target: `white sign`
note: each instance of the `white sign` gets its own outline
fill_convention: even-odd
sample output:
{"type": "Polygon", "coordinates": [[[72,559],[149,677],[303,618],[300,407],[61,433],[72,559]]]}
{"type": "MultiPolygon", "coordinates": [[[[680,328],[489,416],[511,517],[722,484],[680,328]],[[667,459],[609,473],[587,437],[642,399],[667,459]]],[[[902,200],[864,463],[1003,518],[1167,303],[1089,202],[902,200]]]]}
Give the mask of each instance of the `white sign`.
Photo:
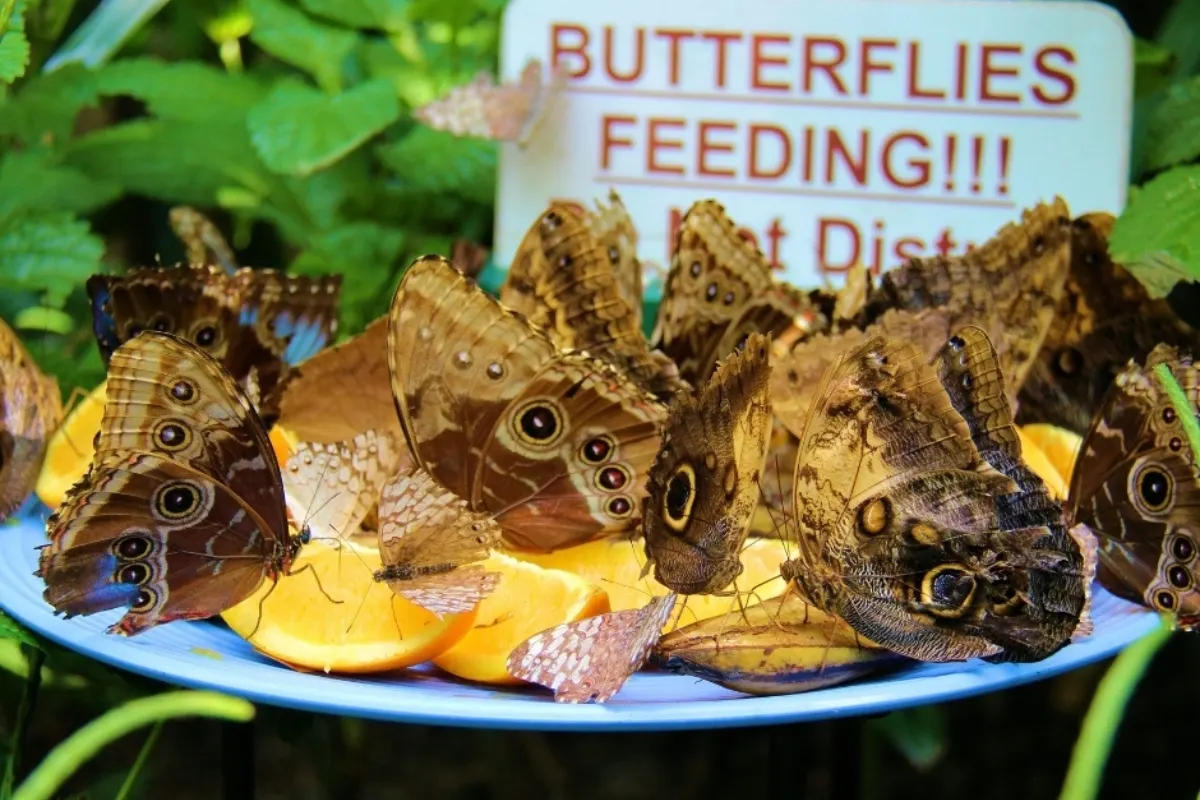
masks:
{"type": "Polygon", "coordinates": [[[891,0],[740,0],[736,3],[687,0],[606,0],[589,4],[554,0],[512,0],[506,10],[502,44],[502,74],[511,79],[531,56],[563,66],[572,78],[526,149],[508,143],[502,148],[496,224],[496,260],[507,265],[527,228],[550,199],[571,199],[589,205],[615,187],[638,224],[641,257],[667,264],[679,217],[693,201],[715,196],[789,280],[804,287],[825,284],[858,261],[876,270],[891,268],[909,257],[963,252],[1040,200],[1062,195],[1074,213],[1121,210],[1127,181],[1132,89],[1132,37],[1116,11],[1097,3],[891,0]]]}

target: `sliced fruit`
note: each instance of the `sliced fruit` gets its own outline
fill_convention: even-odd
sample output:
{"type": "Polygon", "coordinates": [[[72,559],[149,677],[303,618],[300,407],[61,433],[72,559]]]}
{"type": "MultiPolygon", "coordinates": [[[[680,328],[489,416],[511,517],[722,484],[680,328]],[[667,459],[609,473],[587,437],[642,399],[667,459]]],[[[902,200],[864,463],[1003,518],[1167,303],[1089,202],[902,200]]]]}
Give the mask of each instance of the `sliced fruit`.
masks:
{"type": "MultiPolygon", "coordinates": [[[[649,575],[644,579],[640,577],[645,558],[642,542],[619,538],[608,538],[558,550],[547,554],[513,554],[519,558],[546,568],[561,569],[578,575],[607,591],[613,611],[644,607],[650,596],[663,596],[668,590],[649,575]]],[[[742,553],[743,572],[736,582],[737,591],[748,593],[753,589],[757,598],[765,599],[782,594],[786,583],[778,576],[780,563],[787,558],[787,545],[779,539],[751,538],[742,553]]],[[[731,596],[701,595],[681,597],[664,630],[673,630],[681,619],[684,624],[721,615],[739,606],[739,598],[731,596]]],[[[742,596],[742,605],[755,602],[754,598],[742,596]]]]}
{"type": "Polygon", "coordinates": [[[1058,500],[1064,499],[1066,495],[1067,484],[1054,463],[1038,445],[1036,441],[1027,434],[1022,427],[1016,427],[1021,441],[1021,454],[1024,461],[1046,484],[1051,496],[1058,500]]]}
{"type": "Polygon", "coordinates": [[[1022,430],[1027,440],[1032,441],[1047,457],[1054,466],[1067,486],[1071,483],[1077,455],[1082,445],[1082,437],[1073,431],[1046,423],[1036,423],[1022,426],[1022,430]]]}
{"type": "Polygon", "coordinates": [[[278,462],[282,468],[300,444],[298,436],[288,429],[277,424],[269,431],[269,439],[275,452],[278,462]]]}
{"type": "Polygon", "coordinates": [[[79,402],[50,439],[35,489],[36,494],[43,503],[52,508],[60,505],[69,489],[85,475],[94,456],[93,441],[99,431],[106,400],[106,380],[96,387],[79,402]]]}
{"type": "Polygon", "coordinates": [[[607,593],[584,578],[562,570],[548,569],[501,554],[494,554],[481,564],[488,570],[498,572],[502,575],[498,588],[480,603],[474,628],[456,644],[433,659],[437,666],[460,678],[489,684],[514,685],[523,683],[508,673],[506,664],[509,654],[532,635],[562,623],[578,620],[608,612],[610,607],[607,593]]]}
{"type": "Polygon", "coordinates": [[[401,668],[424,662],[451,647],[468,633],[475,622],[475,611],[441,618],[395,595],[387,585],[373,581],[373,572],[382,566],[377,548],[354,540],[338,548],[319,541],[305,546],[292,569],[303,573],[286,576],[273,586],[267,581],[256,593],[221,615],[231,628],[264,654],[297,668],[346,673],[371,673],[401,668]]]}

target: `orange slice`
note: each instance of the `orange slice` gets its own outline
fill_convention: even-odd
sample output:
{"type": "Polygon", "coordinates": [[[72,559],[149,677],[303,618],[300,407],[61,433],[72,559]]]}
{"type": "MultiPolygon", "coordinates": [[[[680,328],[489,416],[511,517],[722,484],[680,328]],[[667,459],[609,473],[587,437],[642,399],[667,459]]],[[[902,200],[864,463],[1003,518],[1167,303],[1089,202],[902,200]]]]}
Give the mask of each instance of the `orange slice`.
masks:
{"type": "MultiPolygon", "coordinates": [[[[613,611],[643,607],[651,596],[663,596],[668,590],[652,578],[652,573],[644,579],[640,578],[645,556],[642,542],[618,538],[608,538],[558,550],[547,554],[518,554],[519,558],[541,566],[571,572],[607,591],[613,611]]],[[[788,547],[778,539],[752,538],[742,552],[743,572],[735,583],[738,592],[747,593],[753,589],[758,598],[767,599],[783,593],[785,583],[779,576],[779,566],[787,557],[788,547]]],[[[722,615],[738,607],[738,598],[734,596],[697,595],[680,599],[664,630],[674,630],[679,619],[685,624],[722,615]]],[[[743,596],[741,601],[747,605],[757,602],[755,598],[743,596]]]]}
{"type": "Polygon", "coordinates": [[[99,430],[106,401],[106,381],[101,383],[80,401],[50,439],[35,488],[38,498],[52,509],[60,505],[69,489],[85,475],[94,456],[93,441],[99,430]]]}
{"type": "Polygon", "coordinates": [[[303,548],[292,571],[306,570],[283,578],[272,589],[269,580],[253,595],[221,615],[229,626],[262,653],[297,668],[344,673],[370,673],[396,669],[424,662],[451,647],[468,633],[475,621],[475,612],[439,617],[395,595],[386,584],[375,582],[371,574],[382,566],[377,548],[351,540],[338,548],[322,542],[313,542],[303,548]]]}
{"type": "Polygon", "coordinates": [[[562,623],[578,620],[608,612],[610,608],[607,593],[584,578],[561,570],[548,569],[501,554],[494,554],[481,564],[486,569],[500,573],[502,577],[496,590],[479,604],[475,627],[455,645],[434,657],[434,664],[460,678],[490,684],[515,685],[523,683],[509,674],[506,664],[509,653],[532,635],[562,623]]]}
{"type": "Polygon", "coordinates": [[[269,439],[275,452],[278,462],[282,468],[288,459],[295,451],[299,443],[299,438],[291,431],[277,424],[270,429],[269,439]]]}
{"type": "Polygon", "coordinates": [[[1046,423],[1037,423],[1022,426],[1022,430],[1027,441],[1032,441],[1045,455],[1054,466],[1064,482],[1068,487],[1072,478],[1077,455],[1082,445],[1082,437],[1073,431],[1046,423]]]}
{"type": "Polygon", "coordinates": [[[1021,441],[1021,454],[1024,461],[1046,484],[1051,496],[1058,500],[1064,499],[1066,495],[1067,484],[1055,464],[1047,455],[1033,438],[1028,435],[1022,427],[1016,427],[1021,441]]]}

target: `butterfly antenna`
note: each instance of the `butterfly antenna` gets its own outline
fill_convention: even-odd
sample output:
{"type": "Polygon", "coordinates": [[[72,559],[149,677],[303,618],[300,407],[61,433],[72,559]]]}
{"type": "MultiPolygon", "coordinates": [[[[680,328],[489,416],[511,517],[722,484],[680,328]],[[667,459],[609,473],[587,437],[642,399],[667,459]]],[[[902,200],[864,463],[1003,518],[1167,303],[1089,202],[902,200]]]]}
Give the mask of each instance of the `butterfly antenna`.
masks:
{"type": "MultiPolygon", "coordinates": [[[[372,579],[365,590],[362,593],[357,607],[346,627],[345,633],[349,633],[356,623],[364,607],[370,592],[376,587],[376,582],[372,579]]],[[[399,623],[396,619],[397,628],[399,631],[399,623]]],[[[395,620],[395,613],[393,607],[393,617],[395,620]]]]}

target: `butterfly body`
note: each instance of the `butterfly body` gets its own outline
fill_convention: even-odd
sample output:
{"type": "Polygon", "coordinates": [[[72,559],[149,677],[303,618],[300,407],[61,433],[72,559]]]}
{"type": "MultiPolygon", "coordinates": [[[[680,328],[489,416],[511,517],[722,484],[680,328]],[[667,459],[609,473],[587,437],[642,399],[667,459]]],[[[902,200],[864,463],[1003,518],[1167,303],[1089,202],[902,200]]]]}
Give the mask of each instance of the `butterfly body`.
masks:
{"type": "Polygon", "coordinates": [[[1132,362],[1117,375],[1083,441],[1068,496],[1067,513],[1069,521],[1086,525],[1098,537],[1100,557],[1099,581],[1114,594],[1174,616],[1180,628],[1192,629],[1200,625],[1200,559],[1200,467],[1195,448],[1196,419],[1200,409],[1200,372],[1190,356],[1170,346],[1160,345],[1148,357],[1144,367],[1132,362]]]}

